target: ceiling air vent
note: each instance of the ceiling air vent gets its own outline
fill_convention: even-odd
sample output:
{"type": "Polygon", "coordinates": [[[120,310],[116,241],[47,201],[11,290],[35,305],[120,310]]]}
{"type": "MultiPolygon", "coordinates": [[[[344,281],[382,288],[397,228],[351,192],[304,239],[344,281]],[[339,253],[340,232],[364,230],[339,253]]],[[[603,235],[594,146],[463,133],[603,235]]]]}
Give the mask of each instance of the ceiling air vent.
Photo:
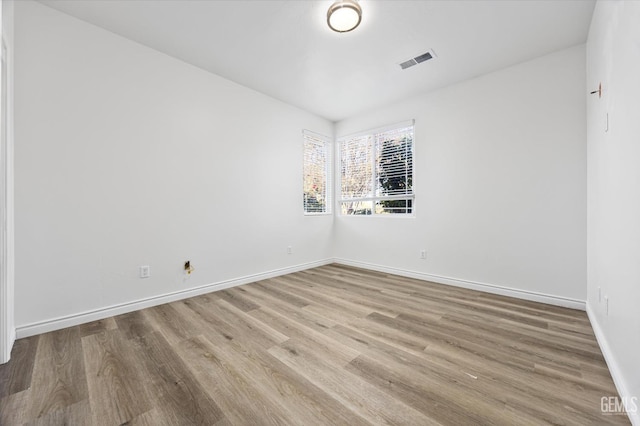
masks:
{"type": "Polygon", "coordinates": [[[418,64],[434,58],[436,54],[431,50],[427,51],[427,52],[405,61],[399,64],[402,69],[406,69],[418,64]]]}

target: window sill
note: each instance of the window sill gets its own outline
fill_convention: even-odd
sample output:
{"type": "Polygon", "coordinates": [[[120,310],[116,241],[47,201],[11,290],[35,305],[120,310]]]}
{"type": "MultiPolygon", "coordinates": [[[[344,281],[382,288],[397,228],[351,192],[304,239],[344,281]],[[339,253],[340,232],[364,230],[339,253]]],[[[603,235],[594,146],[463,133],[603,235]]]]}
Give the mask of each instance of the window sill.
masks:
{"type": "Polygon", "coordinates": [[[386,215],[382,214],[372,215],[353,215],[339,214],[338,217],[349,217],[370,218],[374,218],[397,219],[415,219],[417,215],[413,214],[396,214],[386,215]]]}

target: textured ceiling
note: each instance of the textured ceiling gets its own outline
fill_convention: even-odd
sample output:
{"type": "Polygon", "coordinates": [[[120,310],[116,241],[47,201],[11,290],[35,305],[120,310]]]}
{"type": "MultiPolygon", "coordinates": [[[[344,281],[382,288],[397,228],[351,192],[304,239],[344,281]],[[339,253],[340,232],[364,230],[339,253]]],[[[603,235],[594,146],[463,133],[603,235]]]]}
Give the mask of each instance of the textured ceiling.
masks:
{"type": "Polygon", "coordinates": [[[254,1],[130,0],[40,0],[46,5],[278,99],[334,121],[405,98],[415,93],[428,91],[585,42],[595,2],[591,0],[510,0],[382,1],[360,0],[364,17],[361,26],[351,33],[335,34],[326,26],[326,11],[333,1],[254,1]],[[397,64],[422,53],[432,48],[438,58],[402,71],[397,64]]]}

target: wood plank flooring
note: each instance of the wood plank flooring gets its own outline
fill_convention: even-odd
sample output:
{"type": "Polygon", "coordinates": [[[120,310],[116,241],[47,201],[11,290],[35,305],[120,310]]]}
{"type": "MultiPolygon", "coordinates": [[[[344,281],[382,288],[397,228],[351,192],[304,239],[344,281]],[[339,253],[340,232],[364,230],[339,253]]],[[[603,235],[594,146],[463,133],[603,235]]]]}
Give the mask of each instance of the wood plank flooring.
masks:
{"type": "Polygon", "coordinates": [[[627,417],[601,414],[600,397],[618,395],[584,312],[451,287],[339,265],[321,267],[16,341],[10,362],[0,367],[0,425],[375,425],[556,424],[560,425],[629,424],[627,417]]]}

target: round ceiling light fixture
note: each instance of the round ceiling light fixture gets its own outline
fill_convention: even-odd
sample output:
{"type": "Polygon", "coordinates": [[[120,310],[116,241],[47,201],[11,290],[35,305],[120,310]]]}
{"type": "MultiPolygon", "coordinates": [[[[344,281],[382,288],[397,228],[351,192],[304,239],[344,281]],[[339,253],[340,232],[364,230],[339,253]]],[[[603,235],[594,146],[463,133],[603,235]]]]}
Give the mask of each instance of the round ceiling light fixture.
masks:
{"type": "Polygon", "coordinates": [[[352,31],[360,24],[362,17],[362,10],[359,4],[354,0],[338,0],[329,7],[327,14],[327,24],[332,30],[340,33],[352,31]]]}

